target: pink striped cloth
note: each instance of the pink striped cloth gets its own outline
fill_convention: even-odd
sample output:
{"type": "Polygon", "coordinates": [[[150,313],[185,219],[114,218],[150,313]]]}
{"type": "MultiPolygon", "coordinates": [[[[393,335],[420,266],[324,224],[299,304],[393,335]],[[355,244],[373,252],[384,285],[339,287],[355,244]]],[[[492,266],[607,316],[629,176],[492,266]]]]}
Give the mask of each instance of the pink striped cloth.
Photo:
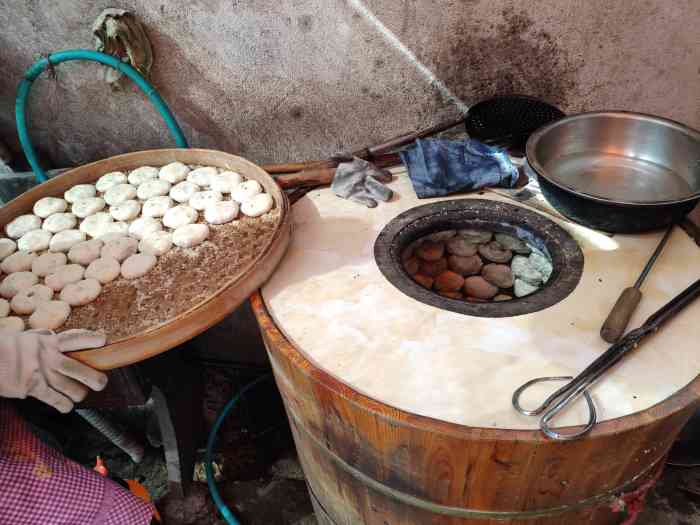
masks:
{"type": "Polygon", "coordinates": [[[68,459],[39,440],[15,411],[9,400],[0,399],[0,525],[149,525],[153,514],[153,507],[110,480],[68,459]]]}

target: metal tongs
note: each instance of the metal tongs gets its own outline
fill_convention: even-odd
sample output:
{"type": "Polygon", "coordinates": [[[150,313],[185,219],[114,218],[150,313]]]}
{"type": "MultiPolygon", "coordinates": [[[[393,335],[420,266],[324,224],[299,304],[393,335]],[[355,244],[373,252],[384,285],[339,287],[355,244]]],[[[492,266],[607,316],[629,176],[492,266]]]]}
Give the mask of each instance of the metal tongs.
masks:
{"type": "Polygon", "coordinates": [[[596,423],[597,417],[595,405],[588,391],[589,387],[626,355],[637,347],[646,336],[658,330],[664,322],[670,319],[700,296],[700,280],[698,280],[648,318],[640,327],[629,332],[574,378],[570,376],[536,378],[524,384],[514,392],[512,402],[515,409],[522,414],[530,416],[542,416],[540,420],[540,428],[545,435],[555,440],[571,440],[579,438],[590,432],[596,423]],[[586,399],[589,411],[589,420],[582,430],[570,433],[558,433],[550,427],[551,420],[582,395],[586,399]],[[531,386],[541,382],[571,380],[552,394],[538,407],[532,410],[525,410],[520,404],[520,398],[523,392],[531,386]]]}

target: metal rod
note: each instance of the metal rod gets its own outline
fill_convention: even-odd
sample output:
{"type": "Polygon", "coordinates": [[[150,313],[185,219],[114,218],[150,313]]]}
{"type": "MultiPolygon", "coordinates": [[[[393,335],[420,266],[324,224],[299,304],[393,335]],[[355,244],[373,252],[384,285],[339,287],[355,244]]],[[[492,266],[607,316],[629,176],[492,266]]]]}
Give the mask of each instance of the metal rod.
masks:
{"type": "MultiPolygon", "coordinates": [[[[524,390],[539,382],[566,379],[561,377],[554,378],[548,377],[534,379],[524,384],[514,392],[512,402],[515,409],[525,415],[542,415],[540,426],[544,433],[554,439],[573,439],[583,436],[591,430],[596,420],[595,407],[587,395],[589,387],[620,361],[629,353],[636,349],[638,345],[645,337],[659,329],[662,324],[666,322],[700,296],[700,280],[697,280],[663,306],[648,318],[640,327],[630,332],[619,341],[614,344],[567,384],[560,388],[551,395],[538,407],[533,410],[524,410],[520,404],[519,399],[524,390]],[[581,395],[585,395],[589,406],[589,421],[581,431],[570,434],[560,434],[552,430],[549,423],[557,414],[581,395]]],[[[672,228],[670,227],[660,245],[661,249],[672,228]]],[[[654,259],[659,254],[655,253],[654,259]]]]}
{"type": "Polygon", "coordinates": [[[669,239],[675,225],[672,223],[667,230],[651,257],[646,264],[641,274],[635,283],[633,287],[639,289],[661,253],[668,240],[669,239]]]}

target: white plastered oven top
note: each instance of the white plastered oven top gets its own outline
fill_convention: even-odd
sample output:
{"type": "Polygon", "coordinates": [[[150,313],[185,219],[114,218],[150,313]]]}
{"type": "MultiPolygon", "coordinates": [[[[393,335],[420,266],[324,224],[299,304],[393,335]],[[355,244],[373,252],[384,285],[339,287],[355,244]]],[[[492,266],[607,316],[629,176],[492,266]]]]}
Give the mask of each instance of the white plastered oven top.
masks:
{"type": "MultiPolygon", "coordinates": [[[[608,236],[550,216],[579,242],[585,258],[582,279],[574,291],[558,304],[539,312],[510,318],[479,318],[446,311],[422,303],[402,293],[384,278],[374,261],[373,248],[378,234],[391,219],[408,209],[440,199],[418,199],[404,170],[390,185],[395,192],[394,199],[371,210],[334,196],[329,188],[313,191],[293,206],[294,229],[290,247],[280,266],[262,291],[266,305],[280,330],[310,361],[354,389],[381,402],[412,413],[468,426],[513,429],[537,429],[539,420],[516,413],[511,404],[512,391],[534,377],[575,375],[609,347],[599,336],[600,327],[623,288],[633,284],[664,232],[608,236]]],[[[700,300],[685,309],[598,382],[592,390],[601,421],[642,411],[668,398],[695,378],[700,370],[700,300]]],[[[644,319],[700,277],[700,248],[678,227],[642,288],[643,298],[628,328],[638,327],[644,319]]],[[[557,420],[558,424],[582,424],[587,418],[583,400],[557,420]]],[[[552,383],[533,389],[524,399],[524,406],[533,406],[562,383],[552,383]]],[[[482,195],[466,194],[447,198],[481,198],[512,202],[504,197],[490,193],[482,195]]]]}

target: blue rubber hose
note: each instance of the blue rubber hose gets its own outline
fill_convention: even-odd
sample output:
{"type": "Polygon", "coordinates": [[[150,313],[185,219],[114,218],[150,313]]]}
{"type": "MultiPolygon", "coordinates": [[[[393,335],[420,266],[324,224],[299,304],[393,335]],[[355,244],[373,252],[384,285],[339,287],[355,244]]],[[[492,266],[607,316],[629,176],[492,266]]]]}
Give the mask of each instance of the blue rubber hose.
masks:
{"type": "Polygon", "coordinates": [[[229,413],[245,393],[263,381],[271,378],[272,375],[266,374],[243,387],[226,405],[219,415],[208,437],[205,459],[205,468],[208,487],[212,498],[224,519],[228,525],[240,525],[240,523],[222,499],[216,485],[212,466],[213,458],[213,451],[217,435],[220,428],[229,413]]]}
{"type": "Polygon", "coordinates": [[[174,116],[155,88],[132,66],[111,55],[91,50],[77,49],[73,50],[66,50],[53,53],[33,64],[27,71],[18,88],[15,107],[15,115],[18,134],[22,148],[39,183],[47,180],[47,174],[39,164],[36,152],[28,133],[27,125],[26,108],[29,93],[35,79],[50,66],[59,64],[66,61],[81,60],[97,62],[115,69],[127,76],[137,85],[150,100],[165,121],[173,136],[178,147],[185,148],[189,147],[186,139],[174,116]]]}

